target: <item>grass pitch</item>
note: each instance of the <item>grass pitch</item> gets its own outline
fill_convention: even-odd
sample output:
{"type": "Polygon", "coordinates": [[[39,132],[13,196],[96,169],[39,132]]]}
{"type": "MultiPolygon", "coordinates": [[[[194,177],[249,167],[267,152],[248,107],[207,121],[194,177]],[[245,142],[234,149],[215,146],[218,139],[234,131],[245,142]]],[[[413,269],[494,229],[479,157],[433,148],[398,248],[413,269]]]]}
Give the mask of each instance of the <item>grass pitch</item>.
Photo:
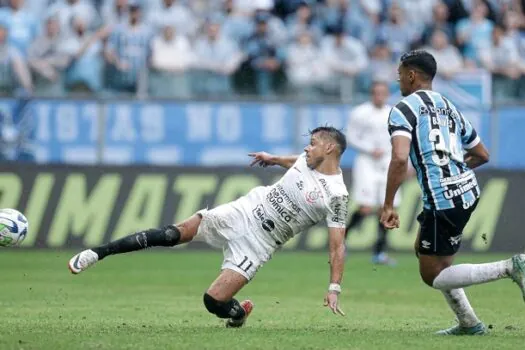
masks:
{"type": "MultiPolygon", "coordinates": [[[[347,262],[341,305],[347,317],[333,315],[322,303],[328,280],[327,254],[281,253],[260,270],[257,276],[239,295],[239,299],[251,298],[257,306],[243,329],[226,329],[222,321],[207,313],[202,303],[202,294],[218,273],[222,257],[219,252],[155,251],[110,257],[83,274],[74,276],[69,273],[66,264],[73,252],[25,251],[2,249],[0,253],[1,278],[0,321],[1,326],[0,349],[422,349],[525,349],[525,307],[517,287],[508,280],[469,288],[467,292],[478,314],[487,325],[491,325],[491,334],[483,337],[445,337],[432,335],[434,331],[454,324],[454,318],[440,293],[425,286],[418,277],[416,259],[411,255],[399,255],[397,268],[376,267],[369,263],[369,255],[353,254],[347,262]]],[[[499,259],[505,256],[485,255],[465,256],[457,260],[478,262],[499,259]]]]}

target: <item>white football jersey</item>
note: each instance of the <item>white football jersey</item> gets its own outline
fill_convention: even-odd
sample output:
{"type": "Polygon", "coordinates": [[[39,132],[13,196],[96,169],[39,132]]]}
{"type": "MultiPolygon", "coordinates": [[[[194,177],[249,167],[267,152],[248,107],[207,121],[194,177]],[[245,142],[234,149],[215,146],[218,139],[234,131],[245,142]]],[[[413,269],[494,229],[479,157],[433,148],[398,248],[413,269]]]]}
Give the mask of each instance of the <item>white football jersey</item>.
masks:
{"type": "Polygon", "coordinates": [[[301,154],[295,163],[278,182],[270,186],[260,186],[253,189],[246,195],[236,202],[249,218],[252,223],[261,229],[262,234],[282,245],[291,238],[302,231],[307,229],[326,219],[327,227],[345,228],[347,218],[348,192],[343,179],[342,172],[336,175],[325,175],[311,169],[307,166],[305,154],[301,154]]]}
{"type": "Polygon", "coordinates": [[[376,163],[382,168],[387,168],[390,161],[391,153],[391,141],[388,129],[388,120],[391,106],[386,105],[381,108],[377,108],[370,102],[366,102],[356,107],[351,113],[347,128],[347,139],[349,144],[359,152],[358,157],[367,158],[376,163]],[[383,150],[384,156],[379,160],[374,160],[370,153],[377,149],[383,150]]]}

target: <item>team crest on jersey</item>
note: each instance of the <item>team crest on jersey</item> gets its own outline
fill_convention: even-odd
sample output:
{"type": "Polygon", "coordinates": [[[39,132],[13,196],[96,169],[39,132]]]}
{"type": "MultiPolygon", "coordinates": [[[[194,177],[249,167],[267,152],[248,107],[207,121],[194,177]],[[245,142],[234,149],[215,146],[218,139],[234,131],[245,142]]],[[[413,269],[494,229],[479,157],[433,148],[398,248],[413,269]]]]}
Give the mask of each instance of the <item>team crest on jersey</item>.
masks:
{"type": "Polygon", "coordinates": [[[316,202],[319,198],[322,198],[322,194],[321,191],[317,190],[315,190],[307,193],[305,198],[308,203],[312,204],[316,202]]]}

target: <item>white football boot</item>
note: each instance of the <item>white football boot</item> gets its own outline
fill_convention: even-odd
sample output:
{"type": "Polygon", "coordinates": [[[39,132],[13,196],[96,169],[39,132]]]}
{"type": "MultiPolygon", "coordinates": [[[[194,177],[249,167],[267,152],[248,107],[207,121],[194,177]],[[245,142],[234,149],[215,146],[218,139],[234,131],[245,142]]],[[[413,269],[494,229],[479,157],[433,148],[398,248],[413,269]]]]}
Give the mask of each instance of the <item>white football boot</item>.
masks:
{"type": "Polygon", "coordinates": [[[69,261],[68,265],[69,269],[73,274],[77,274],[85,270],[95,263],[99,260],[98,256],[93,250],[89,249],[81,252],[72,257],[69,261]]]}

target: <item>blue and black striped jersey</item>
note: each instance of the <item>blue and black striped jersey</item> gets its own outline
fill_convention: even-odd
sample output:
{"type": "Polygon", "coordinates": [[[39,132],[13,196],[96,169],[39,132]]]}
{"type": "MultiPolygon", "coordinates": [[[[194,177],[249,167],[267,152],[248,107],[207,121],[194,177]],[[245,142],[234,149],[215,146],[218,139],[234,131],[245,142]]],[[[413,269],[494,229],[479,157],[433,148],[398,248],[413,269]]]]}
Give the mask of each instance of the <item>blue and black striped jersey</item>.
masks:
{"type": "Polygon", "coordinates": [[[404,136],[411,139],[410,159],[417,173],[418,180],[423,193],[424,207],[428,209],[443,210],[458,207],[469,208],[479,197],[480,191],[475,174],[466,164],[464,160],[464,151],[474,147],[479,143],[480,139],[471,124],[449,100],[437,92],[425,90],[420,90],[404,98],[391,110],[389,118],[389,130],[391,137],[398,136],[404,136]]]}

